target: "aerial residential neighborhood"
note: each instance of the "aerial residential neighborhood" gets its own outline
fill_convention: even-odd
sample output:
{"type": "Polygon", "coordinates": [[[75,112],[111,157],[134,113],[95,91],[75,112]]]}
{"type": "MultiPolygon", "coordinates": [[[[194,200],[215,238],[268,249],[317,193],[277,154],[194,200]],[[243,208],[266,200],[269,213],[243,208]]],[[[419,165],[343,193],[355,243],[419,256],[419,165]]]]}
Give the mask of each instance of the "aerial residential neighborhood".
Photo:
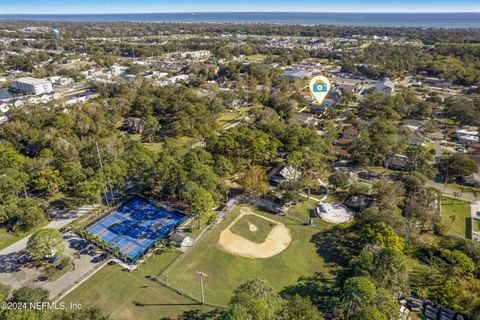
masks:
{"type": "Polygon", "coordinates": [[[480,14],[449,15],[430,13],[421,18],[406,13],[364,14],[364,20],[351,13],[213,13],[137,14],[22,15],[5,5],[0,17],[0,319],[75,320],[125,319],[328,320],[480,320],[480,14]]]}

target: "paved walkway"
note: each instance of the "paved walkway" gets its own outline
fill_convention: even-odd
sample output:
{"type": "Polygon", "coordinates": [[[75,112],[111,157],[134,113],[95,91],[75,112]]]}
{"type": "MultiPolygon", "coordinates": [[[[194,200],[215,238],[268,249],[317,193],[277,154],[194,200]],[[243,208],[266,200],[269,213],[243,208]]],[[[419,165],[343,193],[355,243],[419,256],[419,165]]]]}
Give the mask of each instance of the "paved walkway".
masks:
{"type": "Polygon", "coordinates": [[[480,212],[480,201],[476,201],[471,203],[471,215],[472,219],[479,218],[480,218],[480,216],[477,215],[477,212],[480,212]]]}
{"type": "Polygon", "coordinates": [[[323,202],[328,198],[329,192],[328,186],[322,181],[323,180],[318,179],[319,184],[326,189],[326,192],[324,196],[320,199],[313,197],[303,193],[300,193],[301,196],[308,198],[310,198],[318,202],[323,202]]]}
{"type": "MultiPolygon", "coordinates": [[[[471,204],[471,211],[472,223],[476,224],[480,223],[477,221],[480,219],[480,215],[477,215],[477,212],[480,212],[480,201],[476,201],[471,204]]],[[[480,232],[476,232],[472,230],[473,232],[472,236],[474,240],[479,240],[480,242],[480,232]]]]}

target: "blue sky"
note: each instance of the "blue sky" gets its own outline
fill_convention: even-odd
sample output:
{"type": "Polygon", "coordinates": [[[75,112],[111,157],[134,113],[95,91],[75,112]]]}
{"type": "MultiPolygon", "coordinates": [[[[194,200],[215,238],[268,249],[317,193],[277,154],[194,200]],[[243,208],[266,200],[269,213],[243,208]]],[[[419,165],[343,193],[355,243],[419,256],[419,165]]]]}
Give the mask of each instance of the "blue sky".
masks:
{"type": "Polygon", "coordinates": [[[315,1],[297,0],[268,0],[264,1],[246,0],[229,1],[225,0],[178,0],[174,1],[170,0],[58,0],[0,0],[0,13],[115,13],[158,12],[226,12],[231,11],[235,12],[262,11],[295,12],[480,12],[480,0],[407,0],[399,1],[377,0],[335,0],[331,1],[319,0],[315,1]]]}

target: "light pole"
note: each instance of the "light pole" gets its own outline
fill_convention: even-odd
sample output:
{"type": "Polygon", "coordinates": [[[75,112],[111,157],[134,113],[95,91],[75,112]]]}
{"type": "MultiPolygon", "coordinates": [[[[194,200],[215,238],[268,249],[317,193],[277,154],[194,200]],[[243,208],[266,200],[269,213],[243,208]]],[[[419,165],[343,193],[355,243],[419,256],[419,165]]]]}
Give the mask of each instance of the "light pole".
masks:
{"type": "Polygon", "coordinates": [[[203,282],[203,278],[208,276],[203,272],[198,271],[196,272],[200,279],[201,295],[202,304],[205,304],[204,291],[203,282]]]}

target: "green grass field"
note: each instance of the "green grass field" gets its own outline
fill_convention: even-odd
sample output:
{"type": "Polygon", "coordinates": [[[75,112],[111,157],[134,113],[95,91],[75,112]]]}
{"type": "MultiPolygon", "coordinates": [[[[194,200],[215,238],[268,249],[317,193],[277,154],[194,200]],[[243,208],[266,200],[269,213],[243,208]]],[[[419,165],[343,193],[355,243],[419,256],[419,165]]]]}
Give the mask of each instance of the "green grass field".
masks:
{"type": "Polygon", "coordinates": [[[452,201],[453,199],[446,197],[442,197],[441,208],[441,218],[443,223],[447,228],[447,233],[463,237],[466,237],[467,233],[467,219],[471,217],[470,203],[465,201],[457,200],[452,201]],[[451,216],[455,216],[454,220],[452,220],[451,216]]]}
{"type": "Polygon", "coordinates": [[[253,242],[258,243],[262,243],[275,225],[271,222],[261,218],[253,215],[243,217],[232,226],[230,230],[235,233],[253,242]],[[249,224],[253,224],[257,227],[257,231],[250,231],[249,224]]]}
{"type": "Polygon", "coordinates": [[[480,232],[480,220],[476,219],[472,219],[473,229],[473,231],[478,232],[480,232]]]}
{"type": "Polygon", "coordinates": [[[121,265],[107,265],[69,294],[62,300],[67,303],[79,303],[85,307],[97,307],[105,314],[109,314],[111,319],[149,319],[176,318],[180,315],[191,310],[209,311],[213,308],[200,305],[193,299],[178,294],[173,290],[147,278],[150,275],[157,276],[182,253],[176,252],[165,252],[149,259],[147,263],[140,266],[140,270],[131,272],[123,271],[121,265]]]}
{"type": "Polygon", "coordinates": [[[307,214],[307,208],[313,208],[315,201],[311,200],[302,202],[289,211],[289,215],[285,217],[273,215],[243,204],[239,205],[230,213],[227,218],[209,232],[186,254],[179,259],[161,278],[164,282],[168,277],[168,283],[179,290],[198,298],[200,294],[199,281],[196,271],[206,272],[205,285],[205,294],[206,302],[216,305],[226,305],[234,289],[248,280],[254,278],[263,278],[270,282],[275,289],[280,290],[287,286],[295,284],[300,277],[310,275],[316,272],[322,272],[328,276],[332,276],[333,271],[340,267],[330,258],[328,264],[317,252],[317,248],[311,240],[313,235],[330,227],[320,220],[315,220],[314,226],[306,226],[307,214]],[[285,224],[290,230],[292,237],[292,241],[287,249],[275,256],[265,259],[251,259],[233,255],[223,251],[218,245],[219,233],[236,218],[242,206],[248,206],[252,208],[255,212],[285,224]]]}
{"type": "Polygon", "coordinates": [[[251,55],[247,56],[247,59],[250,61],[258,62],[261,61],[265,60],[265,59],[267,56],[263,54],[253,54],[255,55],[251,55]]]}

